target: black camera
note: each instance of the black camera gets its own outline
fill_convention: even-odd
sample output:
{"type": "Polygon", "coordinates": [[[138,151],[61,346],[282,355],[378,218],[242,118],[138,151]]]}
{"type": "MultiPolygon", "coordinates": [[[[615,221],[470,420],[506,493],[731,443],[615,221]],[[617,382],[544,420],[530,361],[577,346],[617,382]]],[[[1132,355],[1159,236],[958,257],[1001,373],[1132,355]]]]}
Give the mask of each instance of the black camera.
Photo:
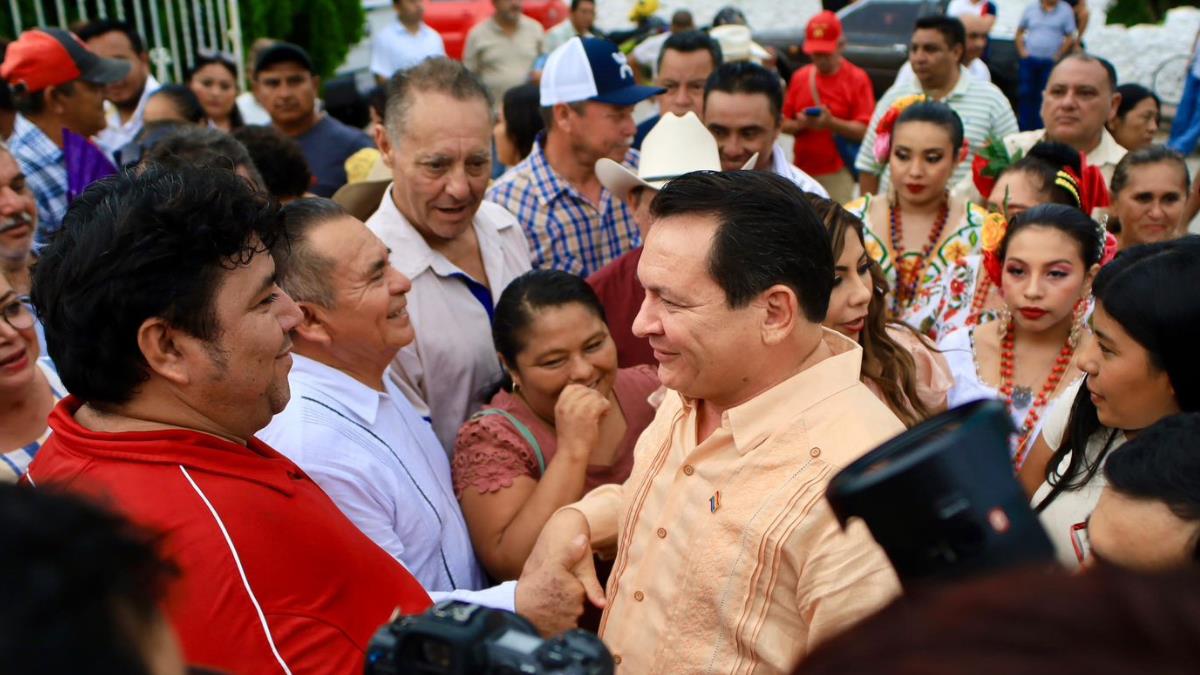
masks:
{"type": "Polygon", "coordinates": [[[612,675],[614,667],[611,655],[599,638],[584,630],[574,630],[544,641],[530,622],[516,614],[455,600],[440,602],[424,614],[400,618],[378,630],[368,646],[365,671],[366,675],[387,675],[400,674],[425,675],[458,674],[533,675],[541,673],[573,675],[612,675]]]}
{"type": "Polygon", "coordinates": [[[843,524],[852,517],[861,518],[888,556],[905,588],[932,582],[944,582],[987,574],[1006,567],[1054,562],[1052,546],[1013,473],[1009,452],[1009,438],[1014,426],[1002,401],[977,401],[947,411],[890,440],[843,469],[830,481],[826,495],[834,512],[843,524]]]}

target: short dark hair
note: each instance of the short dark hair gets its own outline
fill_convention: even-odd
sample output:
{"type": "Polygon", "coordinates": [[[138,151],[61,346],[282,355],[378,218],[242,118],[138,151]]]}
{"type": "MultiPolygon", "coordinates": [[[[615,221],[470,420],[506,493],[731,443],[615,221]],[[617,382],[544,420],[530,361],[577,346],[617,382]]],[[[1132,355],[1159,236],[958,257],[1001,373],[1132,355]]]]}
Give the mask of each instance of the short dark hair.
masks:
{"type": "MultiPolygon", "coordinates": [[[[1196,452],[1196,439],[1200,437],[1200,413],[1182,413],[1159,420],[1110,454],[1104,468],[1105,475],[1111,487],[1118,492],[1134,498],[1164,502],[1175,516],[1188,521],[1200,521],[1200,452],[1196,452]]],[[[1200,563],[1200,545],[1193,549],[1193,559],[1200,563]]]]}
{"type": "Polygon", "coordinates": [[[282,208],[280,215],[284,236],[277,239],[271,251],[276,264],[276,272],[280,288],[296,302],[306,302],[332,309],[336,303],[333,286],[328,282],[336,261],[316,250],[309,243],[308,236],[315,227],[331,220],[349,216],[348,212],[334,201],[324,198],[303,198],[290,203],[282,208]]]}
{"type": "Polygon", "coordinates": [[[706,32],[697,30],[690,30],[671,34],[665,41],[657,57],[657,66],[661,68],[662,63],[665,53],[669,50],[685,53],[692,53],[697,51],[706,50],[711,56],[714,69],[720,66],[724,60],[719,43],[706,32]]]}
{"type": "Polygon", "coordinates": [[[192,127],[182,128],[167,135],[146,150],[143,163],[154,163],[166,168],[199,167],[224,169],[233,172],[240,166],[246,169],[254,183],[261,189],[265,184],[246,148],[232,136],[216,129],[192,127]]]}
{"type": "Polygon", "coordinates": [[[262,126],[245,126],[233,131],[232,137],[243,145],[262,179],[268,192],[277,199],[301,197],[311,188],[312,175],[302,150],[297,142],[272,127],[262,126]]]}
{"type": "Polygon", "coordinates": [[[440,93],[461,101],[476,99],[485,101],[488,111],[492,109],[491,95],[478,77],[467,69],[461,62],[442,57],[428,58],[413,67],[398,71],[389,79],[387,87],[387,102],[385,112],[385,126],[389,134],[396,139],[402,132],[402,127],[409,111],[420,92],[431,92],[440,93]]]}
{"type": "Polygon", "coordinates": [[[1142,85],[1135,83],[1124,83],[1115,88],[1117,92],[1122,96],[1116,112],[1116,117],[1123,120],[1132,109],[1146,99],[1152,99],[1160,115],[1162,106],[1161,101],[1156,93],[1142,85]]]}
{"type": "Polygon", "coordinates": [[[517,149],[522,158],[527,157],[531,152],[533,144],[538,134],[546,127],[540,106],[540,91],[537,84],[527,83],[511,88],[505,92],[502,104],[506,133],[517,149]]]}
{"type": "Polygon", "coordinates": [[[1032,226],[1050,227],[1059,231],[1074,241],[1080,248],[1080,255],[1085,271],[1099,262],[1103,253],[1105,244],[1099,224],[1081,211],[1078,207],[1054,203],[1044,203],[1032,207],[1016,216],[1009,225],[1001,242],[998,253],[1000,260],[1005,261],[1009,244],[1014,236],[1022,230],[1032,226]]]}
{"type": "Polygon", "coordinates": [[[1072,52],[1060,58],[1055,65],[1055,67],[1070,60],[1078,60],[1087,63],[1098,63],[1106,72],[1106,78],[1111,91],[1116,93],[1118,78],[1118,74],[1114,65],[1105,58],[1085,52],[1072,52]]]}
{"type": "Polygon", "coordinates": [[[112,19],[96,19],[85,24],[75,31],[76,35],[84,42],[111,32],[121,32],[127,37],[134,52],[140,55],[145,53],[145,42],[132,24],[124,21],[112,19]]]}
{"type": "Polygon", "coordinates": [[[783,284],[795,291],[807,319],[818,324],[825,317],[834,280],[834,263],[828,232],[801,190],[791,181],[771,173],[754,171],[721,172],[701,171],[687,174],[668,183],[651,203],[651,215],[655,220],[683,215],[709,215],[717,220],[718,226],[709,255],[709,274],[724,291],[728,306],[742,308],[773,285],[783,284]]]}
{"type": "Polygon", "coordinates": [[[1170,164],[1179,168],[1183,178],[1183,191],[1186,195],[1190,185],[1190,174],[1185,158],[1178,152],[1164,145],[1155,144],[1127,153],[1117,164],[1110,182],[1110,193],[1115,198],[1123,191],[1128,184],[1131,177],[1131,173],[1136,167],[1158,164],[1170,164]]]}
{"type": "Polygon", "coordinates": [[[595,5],[597,0],[571,0],[570,7],[570,11],[573,12],[577,10],[581,4],[586,2],[595,5]]]}
{"type": "Polygon", "coordinates": [[[941,33],[945,39],[950,50],[959,45],[965,48],[966,38],[966,31],[962,22],[959,18],[938,14],[932,14],[919,17],[916,21],[914,27],[914,33],[918,30],[935,30],[941,33]]]}
{"type": "Polygon", "coordinates": [[[722,63],[710,76],[706,83],[704,98],[706,106],[709,95],[714,91],[732,94],[740,93],[765,95],[769,102],[772,115],[777,122],[781,119],[784,93],[779,77],[762,66],[748,61],[722,63]]]}
{"type": "MultiPolygon", "coordinates": [[[[46,97],[49,87],[33,92],[26,91],[23,85],[9,86],[12,94],[14,109],[25,117],[34,117],[42,114],[46,108],[46,97]]],[[[75,81],[54,86],[56,91],[69,96],[74,94],[75,81]]]]}
{"type": "Polygon", "coordinates": [[[163,96],[169,98],[182,118],[194,124],[199,124],[205,120],[206,114],[198,99],[188,86],[179,84],[166,84],[154,91],[150,97],[163,96]]]}
{"type": "MultiPolygon", "coordinates": [[[[515,367],[517,355],[528,346],[525,339],[536,313],[540,310],[572,304],[579,304],[606,322],[604,309],[594,290],[583,278],[567,272],[548,269],[528,271],[514,279],[503,291],[496,305],[492,325],[492,333],[495,349],[504,359],[510,368],[515,367]]],[[[512,381],[506,372],[496,389],[511,390],[512,381]]]]}
{"type": "Polygon", "coordinates": [[[224,270],[246,263],[273,244],[280,231],[275,204],[231,171],[183,164],[167,168],[151,164],[141,173],[126,171],[92,184],[69,208],[60,229],[41,253],[33,274],[32,300],[43,323],[49,353],[66,388],[85,402],[102,408],[127,403],[150,374],[137,342],[137,332],[143,321],[156,316],[200,340],[213,340],[221,331],[212,305],[224,270]]]}
{"type": "Polygon", "coordinates": [[[141,529],[115,514],[82,498],[53,488],[0,484],[0,573],[5,581],[4,603],[0,603],[0,649],[5,654],[4,672],[61,675],[86,672],[101,675],[149,675],[143,641],[144,630],[162,618],[159,607],[169,583],[178,576],[178,567],[159,557],[159,535],[141,529]]]}
{"type": "Polygon", "coordinates": [[[952,153],[957,153],[963,144],[965,133],[964,126],[961,118],[956,111],[947,104],[936,101],[928,100],[911,105],[903,110],[897,118],[893,128],[897,129],[904,124],[911,122],[923,122],[942,127],[950,135],[952,153]]]}

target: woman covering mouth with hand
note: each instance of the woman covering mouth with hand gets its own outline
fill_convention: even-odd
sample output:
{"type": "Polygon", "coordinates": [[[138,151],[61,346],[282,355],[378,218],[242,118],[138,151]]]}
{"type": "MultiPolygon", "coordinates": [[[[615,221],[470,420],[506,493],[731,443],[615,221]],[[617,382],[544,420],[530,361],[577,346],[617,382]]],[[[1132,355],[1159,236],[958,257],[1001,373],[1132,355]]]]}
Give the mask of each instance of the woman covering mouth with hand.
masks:
{"type": "Polygon", "coordinates": [[[858,218],[831,200],[808,193],[809,201],[829,232],[835,263],[835,281],[824,325],[858,342],[863,348],[862,382],[910,428],[947,408],[947,393],[954,382],[944,357],[907,325],[888,319],[886,306],[887,282],[877,263],[867,255],[864,244],[864,225],[858,218]]]}
{"type": "Polygon", "coordinates": [[[459,431],[452,463],[454,485],[478,556],[493,579],[517,579],[543,525],[558,508],[574,502],[599,484],[624,482],[632,470],[634,444],[655,413],[647,398],[660,387],[655,368],[646,365],[618,370],[616,346],[606,324],[603,309],[593,290],[582,278],[559,270],[532,270],[513,280],[500,297],[493,320],[493,339],[506,376],[490,403],[468,420],[459,431]]]}
{"type": "Polygon", "coordinates": [[[984,266],[1005,303],[996,320],[974,327],[964,327],[951,332],[937,345],[949,362],[956,383],[949,393],[950,407],[986,397],[1005,400],[1017,429],[1012,460],[1017,469],[1024,463],[1046,405],[1080,377],[1074,353],[1089,331],[1085,325],[1092,282],[1101,265],[1115,253],[1115,241],[1094,221],[1074,207],[1045,203],[1024,212],[1007,225],[1000,214],[990,214],[983,230],[984,266]]]}

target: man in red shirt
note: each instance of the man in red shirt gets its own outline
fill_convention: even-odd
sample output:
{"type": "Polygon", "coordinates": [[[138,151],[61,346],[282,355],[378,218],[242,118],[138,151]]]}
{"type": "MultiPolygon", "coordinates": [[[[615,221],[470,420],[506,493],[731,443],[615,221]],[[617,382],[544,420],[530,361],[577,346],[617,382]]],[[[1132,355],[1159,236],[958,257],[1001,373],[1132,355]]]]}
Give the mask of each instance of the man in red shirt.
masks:
{"type": "Polygon", "coordinates": [[[782,130],[794,135],[794,164],[820,182],[836,202],[845,203],[853,197],[854,179],[851,171],[858,144],[862,140],[875,106],[875,98],[870,80],[865,71],[843,58],[844,40],[842,25],[834,12],[824,11],[814,17],[807,26],[804,50],[814,61],[793,74],[785,97],[782,130]]]}
{"type": "MultiPolygon", "coordinates": [[[[394,611],[417,614],[431,605],[429,596],[403,566],[359,531],[301,469],[253,436],[289,402],[290,332],[302,318],[300,308],[276,286],[274,264],[267,250],[282,231],[276,208],[232,171],[150,168],[139,176],[124,174],[96,184],[72,204],[60,232],[42,253],[34,275],[33,294],[59,374],[71,393],[49,416],[53,434],[34,458],[24,481],[89,494],[146,528],[162,533],[161,553],[182,571],[165,607],[179,635],[188,661],[243,675],[262,673],[362,673],[366,642],[394,611]]],[[[545,592],[546,576],[518,582],[515,606],[548,633],[572,624],[580,609],[565,611],[572,598],[545,592]]],[[[555,566],[562,576],[575,561],[563,561],[555,566]]]]}

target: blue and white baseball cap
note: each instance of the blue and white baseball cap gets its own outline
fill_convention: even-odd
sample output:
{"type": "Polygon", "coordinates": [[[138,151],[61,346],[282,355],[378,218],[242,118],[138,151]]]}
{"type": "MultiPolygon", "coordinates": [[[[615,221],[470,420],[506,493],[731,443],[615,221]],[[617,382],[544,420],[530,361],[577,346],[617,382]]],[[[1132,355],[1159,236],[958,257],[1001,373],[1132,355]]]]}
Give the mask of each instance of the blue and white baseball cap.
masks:
{"type": "Polygon", "coordinates": [[[664,88],[638,85],[634,73],[625,56],[612,42],[603,39],[574,37],[550,53],[543,69],[540,82],[540,103],[543,108],[560,103],[571,103],[589,100],[616,105],[627,106],[665,92],[664,88]]]}

